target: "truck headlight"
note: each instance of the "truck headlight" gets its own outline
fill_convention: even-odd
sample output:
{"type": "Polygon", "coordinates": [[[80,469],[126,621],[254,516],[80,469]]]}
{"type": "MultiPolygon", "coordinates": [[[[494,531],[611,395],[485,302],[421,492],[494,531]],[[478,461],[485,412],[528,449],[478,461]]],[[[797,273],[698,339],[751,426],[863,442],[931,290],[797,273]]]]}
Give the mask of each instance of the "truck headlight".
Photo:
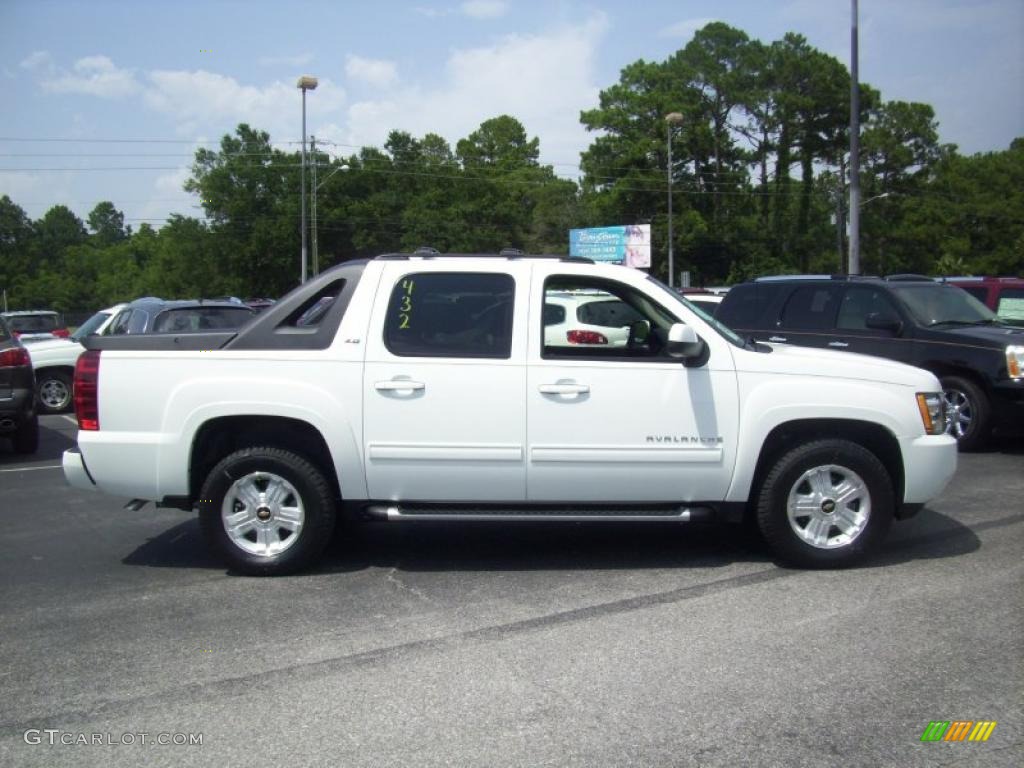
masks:
{"type": "Polygon", "coordinates": [[[1005,350],[1008,374],[1012,379],[1018,379],[1024,377],[1024,346],[1012,345],[1008,345],[1005,350]]]}
{"type": "Polygon", "coordinates": [[[945,403],[941,393],[918,393],[916,396],[919,410],[925,431],[928,435],[936,435],[944,433],[946,429],[945,403]]]}

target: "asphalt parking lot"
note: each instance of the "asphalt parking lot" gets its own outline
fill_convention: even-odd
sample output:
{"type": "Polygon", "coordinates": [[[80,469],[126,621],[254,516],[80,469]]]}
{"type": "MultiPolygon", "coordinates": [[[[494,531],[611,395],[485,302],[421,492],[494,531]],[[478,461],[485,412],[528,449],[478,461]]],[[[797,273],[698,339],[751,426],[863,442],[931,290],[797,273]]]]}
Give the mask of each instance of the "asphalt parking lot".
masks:
{"type": "Polygon", "coordinates": [[[125,511],[122,501],[69,488],[56,464],[76,432],[69,418],[45,416],[41,452],[27,462],[0,445],[0,581],[0,765],[549,766],[1015,766],[1024,764],[1024,564],[1024,445],[1008,441],[983,454],[963,455],[953,485],[914,519],[894,525],[884,550],[866,566],[844,572],[806,572],[781,568],[736,531],[636,524],[372,525],[342,529],[319,570],[287,579],[252,579],[230,575],[206,552],[193,515],[172,510],[125,511]],[[998,721],[985,743],[921,743],[930,720],[998,721]],[[153,744],[159,735],[201,737],[201,744],[153,744]]]}

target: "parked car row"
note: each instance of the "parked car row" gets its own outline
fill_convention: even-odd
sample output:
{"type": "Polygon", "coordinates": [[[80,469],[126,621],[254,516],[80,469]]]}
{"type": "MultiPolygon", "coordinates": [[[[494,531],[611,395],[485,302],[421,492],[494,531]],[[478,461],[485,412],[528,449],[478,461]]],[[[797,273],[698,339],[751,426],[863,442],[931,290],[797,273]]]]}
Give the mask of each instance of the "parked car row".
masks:
{"type": "Polygon", "coordinates": [[[791,276],[762,278],[731,287],[715,317],[739,333],[758,341],[842,350],[886,358],[914,365],[934,373],[943,386],[948,432],[956,437],[962,450],[977,449],[986,443],[994,426],[1014,430],[1024,427],[1024,330],[1008,325],[975,297],[957,287],[922,276],[900,275],[883,278],[836,276],[791,276]]]}
{"type": "MultiPolygon", "coordinates": [[[[75,364],[83,349],[81,342],[88,335],[117,335],[163,333],[194,333],[233,329],[241,326],[256,314],[256,310],[238,300],[189,300],[169,301],[154,297],[145,297],[126,304],[119,304],[97,312],[67,338],[39,335],[35,338],[49,339],[32,341],[24,347],[34,369],[37,410],[44,414],[62,413],[71,409],[73,402],[73,379],[75,364]]],[[[22,319],[30,314],[44,316],[48,313],[27,313],[7,313],[22,319]]]]}

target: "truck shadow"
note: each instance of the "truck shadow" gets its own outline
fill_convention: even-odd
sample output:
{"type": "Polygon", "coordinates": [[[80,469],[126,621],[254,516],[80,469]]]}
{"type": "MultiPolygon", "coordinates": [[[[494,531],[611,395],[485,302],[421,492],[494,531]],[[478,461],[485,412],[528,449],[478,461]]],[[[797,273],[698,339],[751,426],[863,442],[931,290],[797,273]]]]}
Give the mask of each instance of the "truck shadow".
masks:
{"type": "Polygon", "coordinates": [[[51,464],[61,462],[63,451],[74,446],[75,442],[76,427],[69,422],[64,422],[66,429],[62,426],[55,426],[51,418],[41,420],[39,431],[39,447],[35,454],[25,455],[15,453],[10,440],[0,437],[0,468],[12,467],[21,465],[28,466],[39,463],[51,464]]]}
{"type": "MultiPolygon", "coordinates": [[[[408,572],[663,569],[718,568],[737,562],[772,562],[772,557],[756,535],[740,526],[706,526],[652,523],[469,523],[435,522],[379,523],[347,522],[339,526],[319,565],[307,573],[316,574],[354,572],[369,568],[393,568],[408,572]]],[[[859,568],[885,567],[920,560],[957,557],[976,552],[982,545],[974,530],[954,519],[926,508],[910,521],[895,523],[883,547],[859,568]]],[[[222,562],[207,547],[194,517],[148,540],[122,560],[125,565],[155,567],[225,570],[222,562]]],[[[976,525],[977,530],[1020,522],[1020,514],[976,525]]]]}

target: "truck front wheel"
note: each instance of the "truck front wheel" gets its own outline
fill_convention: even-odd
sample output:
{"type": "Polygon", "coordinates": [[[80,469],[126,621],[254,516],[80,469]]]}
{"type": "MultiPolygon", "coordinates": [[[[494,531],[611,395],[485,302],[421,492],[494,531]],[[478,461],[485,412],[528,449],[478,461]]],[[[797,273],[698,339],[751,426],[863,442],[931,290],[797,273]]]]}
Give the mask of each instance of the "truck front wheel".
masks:
{"type": "Polygon", "coordinates": [[[875,455],[856,443],[839,439],[822,439],[793,449],[778,459],[763,481],[757,500],[757,519],[760,530],[776,555],[784,562],[801,567],[821,568],[848,566],[860,560],[883,539],[894,517],[894,492],[889,474],[875,455]]]}
{"type": "Polygon", "coordinates": [[[201,526],[208,539],[235,570],[252,575],[282,575],[306,568],[317,560],[330,539],[336,516],[331,487],[321,470],[300,455],[273,447],[251,447],[231,453],[211,470],[202,488],[198,502],[201,526]]]}

